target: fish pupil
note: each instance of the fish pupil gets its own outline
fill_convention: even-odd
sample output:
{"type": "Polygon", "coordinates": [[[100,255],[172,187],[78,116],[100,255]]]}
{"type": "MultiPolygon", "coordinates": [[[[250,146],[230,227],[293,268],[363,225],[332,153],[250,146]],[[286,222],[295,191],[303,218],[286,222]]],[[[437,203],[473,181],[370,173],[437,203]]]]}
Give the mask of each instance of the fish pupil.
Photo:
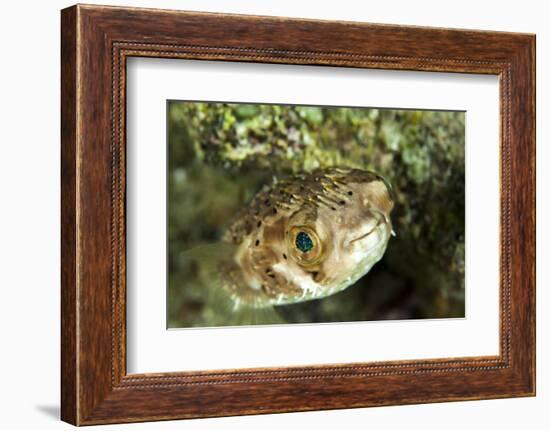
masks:
{"type": "Polygon", "coordinates": [[[314,246],[313,242],[310,236],[306,233],[306,232],[300,231],[296,237],[295,244],[298,250],[299,250],[304,253],[306,253],[312,250],[314,246]]]}

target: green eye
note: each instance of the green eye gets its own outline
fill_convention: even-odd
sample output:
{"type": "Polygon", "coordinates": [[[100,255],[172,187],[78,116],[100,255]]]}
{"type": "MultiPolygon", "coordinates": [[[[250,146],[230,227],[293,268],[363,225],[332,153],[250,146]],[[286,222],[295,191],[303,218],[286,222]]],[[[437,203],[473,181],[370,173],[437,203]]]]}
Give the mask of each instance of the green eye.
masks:
{"type": "Polygon", "coordinates": [[[291,227],[287,235],[288,249],[290,256],[301,265],[308,266],[317,264],[323,260],[325,256],[324,249],[325,249],[324,245],[316,231],[311,227],[303,225],[291,227]]]}
{"type": "Polygon", "coordinates": [[[306,253],[310,251],[314,248],[314,244],[312,239],[311,238],[306,232],[300,231],[296,237],[295,242],[296,248],[301,251],[301,252],[306,253]]]}

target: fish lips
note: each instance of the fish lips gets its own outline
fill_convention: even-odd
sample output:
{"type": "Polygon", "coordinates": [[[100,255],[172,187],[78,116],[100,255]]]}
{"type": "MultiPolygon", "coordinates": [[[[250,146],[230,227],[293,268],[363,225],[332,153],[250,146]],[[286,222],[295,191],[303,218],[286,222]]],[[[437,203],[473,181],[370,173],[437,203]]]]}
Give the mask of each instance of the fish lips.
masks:
{"type": "Polygon", "coordinates": [[[371,242],[370,246],[375,246],[388,239],[392,230],[391,223],[388,217],[381,212],[377,211],[372,212],[371,220],[365,223],[359,233],[347,241],[347,246],[362,245],[366,242],[371,242]]]}
{"type": "Polygon", "coordinates": [[[379,248],[383,246],[387,243],[390,236],[389,232],[390,232],[386,225],[379,224],[374,228],[370,231],[353,239],[347,242],[347,246],[356,251],[354,252],[360,251],[364,252],[368,254],[376,252],[379,248]]]}

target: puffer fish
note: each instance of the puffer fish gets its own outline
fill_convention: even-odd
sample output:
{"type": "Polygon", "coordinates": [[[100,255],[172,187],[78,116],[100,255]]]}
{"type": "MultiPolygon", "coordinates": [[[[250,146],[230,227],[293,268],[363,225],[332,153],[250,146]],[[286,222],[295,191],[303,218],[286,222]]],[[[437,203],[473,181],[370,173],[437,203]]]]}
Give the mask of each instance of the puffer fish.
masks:
{"type": "Polygon", "coordinates": [[[257,193],[248,205],[239,212],[223,236],[220,256],[210,270],[219,279],[219,284],[232,304],[233,312],[242,309],[266,309],[277,305],[290,304],[326,297],[346,289],[367,273],[383,256],[393,231],[390,216],[394,203],[390,185],[379,175],[370,171],[346,168],[325,168],[283,179],[257,193]]]}

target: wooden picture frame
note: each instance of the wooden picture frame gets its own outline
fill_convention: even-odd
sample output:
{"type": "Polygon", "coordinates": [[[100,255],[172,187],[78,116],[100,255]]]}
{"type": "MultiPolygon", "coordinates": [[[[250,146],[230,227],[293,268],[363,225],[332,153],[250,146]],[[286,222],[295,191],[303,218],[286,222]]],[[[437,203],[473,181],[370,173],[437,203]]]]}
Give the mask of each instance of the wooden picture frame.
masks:
{"type": "Polygon", "coordinates": [[[78,5],[62,11],[61,41],[62,173],[62,234],[61,417],[66,422],[81,425],[405,404],[535,395],[535,35],[356,23],[78,5]],[[312,65],[401,70],[455,72],[499,75],[500,81],[501,218],[500,224],[500,355],[494,356],[237,370],[141,374],[126,374],[125,154],[125,64],[130,56],[312,65]]]}

